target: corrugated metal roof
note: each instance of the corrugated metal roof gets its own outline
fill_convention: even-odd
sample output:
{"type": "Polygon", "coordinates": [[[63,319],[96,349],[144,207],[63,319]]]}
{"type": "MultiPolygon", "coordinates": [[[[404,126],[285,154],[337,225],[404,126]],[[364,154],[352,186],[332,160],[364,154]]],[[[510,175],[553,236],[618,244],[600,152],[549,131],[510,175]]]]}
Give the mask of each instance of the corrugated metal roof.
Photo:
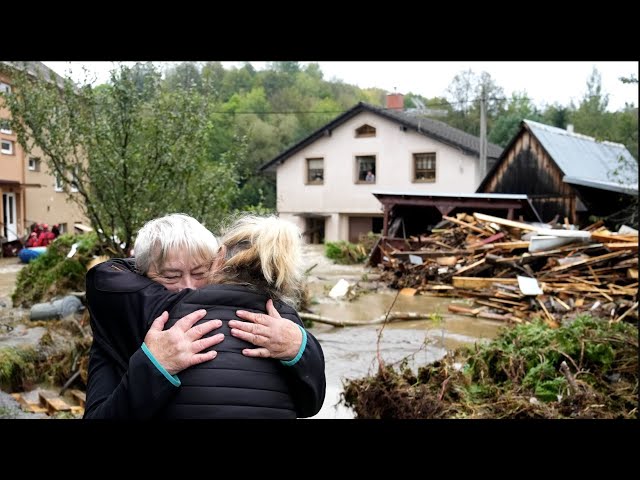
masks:
{"type": "Polygon", "coordinates": [[[558,166],[569,179],[568,183],[573,183],[586,185],[597,184],[599,188],[609,190],[621,188],[628,189],[630,185],[635,186],[635,191],[638,192],[638,163],[623,145],[606,141],[598,142],[593,138],[529,120],[523,120],[527,127],[537,139],[558,166]]]}

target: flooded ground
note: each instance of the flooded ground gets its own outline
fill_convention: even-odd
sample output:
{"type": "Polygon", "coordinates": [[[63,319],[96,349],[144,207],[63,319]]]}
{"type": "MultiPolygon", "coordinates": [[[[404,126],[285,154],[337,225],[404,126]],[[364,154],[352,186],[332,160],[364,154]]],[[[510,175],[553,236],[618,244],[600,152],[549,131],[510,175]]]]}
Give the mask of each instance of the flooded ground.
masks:
{"type": "Polygon", "coordinates": [[[20,270],[25,266],[17,257],[2,257],[0,260],[0,308],[11,307],[12,305],[10,297],[13,292],[17,275],[20,270]]]}
{"type": "MultiPolygon", "coordinates": [[[[366,322],[385,314],[393,304],[393,312],[411,312],[433,314],[433,319],[390,323],[384,327],[380,342],[380,355],[385,363],[394,363],[411,356],[410,365],[414,367],[439,359],[449,350],[465,344],[488,340],[496,335],[503,323],[448,314],[447,307],[449,303],[465,304],[463,300],[443,297],[415,296],[411,297],[397,295],[397,291],[385,289],[371,293],[360,293],[354,301],[335,300],[327,295],[331,288],[341,278],[354,285],[357,281],[363,288],[361,292],[375,284],[377,273],[362,265],[352,266],[336,265],[324,256],[324,247],[320,245],[310,245],[305,248],[305,263],[310,270],[309,277],[310,290],[314,300],[311,308],[314,313],[331,319],[359,321],[366,322]]],[[[361,377],[373,372],[377,367],[378,333],[382,325],[339,328],[317,323],[310,330],[322,344],[326,362],[327,394],[323,409],[313,418],[322,419],[353,418],[353,412],[338,404],[344,379],[361,377]]],[[[11,307],[10,295],[13,291],[17,274],[23,266],[16,257],[0,258],[0,315],[11,307]]]]}
{"type": "MultiPolygon", "coordinates": [[[[354,285],[357,281],[365,287],[375,281],[377,273],[362,265],[352,266],[335,265],[324,256],[324,247],[319,245],[306,246],[305,260],[309,268],[315,265],[310,271],[309,284],[315,301],[311,307],[313,313],[335,320],[346,320],[366,322],[384,315],[390,309],[395,312],[412,312],[433,315],[433,319],[390,323],[384,327],[379,344],[380,355],[385,363],[390,364],[409,357],[409,365],[415,367],[432,362],[444,356],[448,350],[464,345],[493,338],[501,327],[502,323],[450,314],[446,307],[451,303],[466,305],[465,300],[443,297],[398,295],[396,290],[384,289],[371,293],[361,293],[352,301],[335,300],[327,295],[331,287],[342,278],[354,285]]],[[[324,419],[353,418],[352,411],[339,404],[344,379],[362,377],[377,370],[378,335],[381,325],[339,328],[317,323],[310,330],[322,344],[326,362],[327,394],[323,409],[313,418],[324,419]]]]}

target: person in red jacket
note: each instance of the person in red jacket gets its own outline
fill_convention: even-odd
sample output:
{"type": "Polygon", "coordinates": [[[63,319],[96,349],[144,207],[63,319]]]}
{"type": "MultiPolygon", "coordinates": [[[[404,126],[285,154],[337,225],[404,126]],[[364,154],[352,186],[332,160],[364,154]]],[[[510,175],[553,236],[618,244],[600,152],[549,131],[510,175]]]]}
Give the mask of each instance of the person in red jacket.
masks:
{"type": "Polygon", "coordinates": [[[37,244],[36,246],[47,246],[55,239],[55,235],[49,230],[49,226],[46,223],[42,225],[42,229],[38,237],[37,244]]]}

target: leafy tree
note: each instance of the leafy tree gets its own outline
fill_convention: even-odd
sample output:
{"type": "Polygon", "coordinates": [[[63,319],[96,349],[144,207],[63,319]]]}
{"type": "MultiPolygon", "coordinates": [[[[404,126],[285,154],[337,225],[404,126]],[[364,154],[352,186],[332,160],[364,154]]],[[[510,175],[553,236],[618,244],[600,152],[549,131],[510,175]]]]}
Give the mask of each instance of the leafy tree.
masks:
{"type": "Polygon", "coordinates": [[[237,155],[232,154],[216,159],[209,157],[208,143],[212,127],[206,116],[206,102],[196,91],[179,89],[170,91],[162,86],[159,72],[150,64],[131,67],[122,66],[112,71],[110,83],[94,88],[88,84],[78,87],[67,78],[62,85],[55,85],[41,78],[35,79],[26,74],[26,69],[16,73],[13,93],[6,98],[12,115],[12,126],[16,130],[20,144],[28,151],[35,145],[42,149],[49,169],[60,177],[67,194],[73,185],[79,192],[68,197],[79,204],[104,245],[115,254],[125,255],[130,251],[135,233],[148,219],[174,211],[180,211],[212,219],[225,212],[232,200],[229,192],[234,192],[237,155]]]}
{"type": "Polygon", "coordinates": [[[587,90],[582,99],[577,109],[570,116],[571,123],[575,125],[575,131],[583,134],[592,136],[600,140],[611,140],[612,124],[612,115],[607,110],[609,95],[602,91],[601,76],[598,70],[594,67],[587,81],[587,90]]]}
{"type": "Polygon", "coordinates": [[[483,71],[478,75],[469,69],[461,72],[455,76],[447,90],[453,111],[446,123],[474,135],[478,135],[480,128],[480,100],[483,94],[486,100],[487,126],[487,132],[491,131],[494,119],[501,113],[505,101],[503,88],[497,85],[489,73],[483,71]]]}
{"type": "Polygon", "coordinates": [[[488,137],[489,141],[504,147],[509,143],[518,132],[521,121],[525,119],[536,121],[542,121],[542,118],[526,93],[513,93],[509,100],[505,111],[496,120],[488,137]]]}

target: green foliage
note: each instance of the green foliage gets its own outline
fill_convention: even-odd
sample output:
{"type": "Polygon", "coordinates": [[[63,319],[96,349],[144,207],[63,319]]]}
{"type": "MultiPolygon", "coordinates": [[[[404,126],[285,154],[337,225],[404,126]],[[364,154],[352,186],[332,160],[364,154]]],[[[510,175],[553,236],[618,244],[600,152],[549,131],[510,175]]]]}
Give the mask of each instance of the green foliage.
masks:
{"type": "Polygon", "coordinates": [[[472,381],[481,381],[489,379],[498,384],[512,382],[544,401],[556,400],[557,395],[565,394],[567,386],[566,379],[560,371],[561,361],[567,361],[574,369],[578,363],[583,370],[596,371],[602,376],[610,374],[616,366],[618,343],[611,341],[618,336],[631,336],[637,333],[637,327],[624,323],[611,324],[588,316],[580,316],[569,324],[557,329],[551,329],[541,321],[516,326],[502,332],[500,336],[489,344],[475,347],[466,367],[466,371],[472,381]]]}
{"type": "Polygon", "coordinates": [[[137,64],[131,68],[122,66],[112,71],[110,83],[96,88],[87,84],[78,88],[67,80],[61,89],[43,80],[35,81],[24,74],[16,73],[14,93],[7,98],[20,144],[29,151],[34,145],[43,150],[48,167],[62,177],[64,188],[71,199],[80,205],[103,244],[115,253],[124,256],[131,249],[136,231],[150,218],[176,211],[192,213],[206,209],[208,215],[219,216],[230,202],[229,197],[235,186],[235,165],[220,158],[215,161],[209,155],[208,142],[212,133],[207,119],[208,101],[197,91],[198,82],[193,68],[186,66],[175,81],[166,86],[162,84],[160,74],[151,64],[137,64]],[[77,187],[78,193],[71,193],[71,186],[77,187]]]}
{"type": "Polygon", "coordinates": [[[3,390],[14,391],[21,389],[25,380],[33,378],[36,374],[35,361],[37,357],[35,350],[32,348],[11,348],[6,348],[0,349],[0,385],[3,390]]]}
{"type": "Polygon", "coordinates": [[[15,306],[27,307],[39,302],[48,301],[55,297],[60,296],[72,291],[85,291],[85,282],[86,266],[100,250],[97,237],[94,232],[81,235],[64,234],[60,236],[48,247],[47,251],[33,260],[20,271],[17,276],[15,289],[12,295],[12,301],[15,306]],[[78,243],[76,252],[72,258],[66,258],[74,243],[78,243]]]}
{"type": "Polygon", "coordinates": [[[355,244],[345,241],[340,241],[336,242],[325,242],[325,255],[329,258],[340,264],[350,264],[361,263],[365,261],[368,254],[364,247],[360,244],[355,244]]]}

